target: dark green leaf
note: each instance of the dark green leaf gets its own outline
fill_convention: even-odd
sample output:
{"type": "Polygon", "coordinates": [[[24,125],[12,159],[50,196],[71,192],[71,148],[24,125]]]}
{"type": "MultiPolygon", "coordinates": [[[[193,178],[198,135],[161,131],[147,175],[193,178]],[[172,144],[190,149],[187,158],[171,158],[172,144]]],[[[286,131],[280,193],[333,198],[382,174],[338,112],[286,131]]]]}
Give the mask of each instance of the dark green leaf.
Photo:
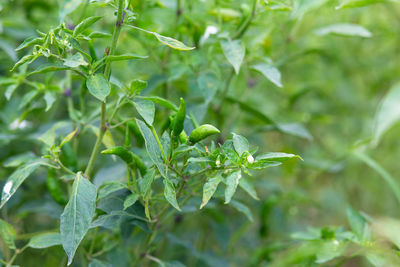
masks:
{"type": "Polygon", "coordinates": [[[78,35],[87,29],[96,22],[102,18],[102,16],[91,16],[93,17],[89,17],[80,22],[75,28],[73,32],[73,35],[76,36],[78,35]]]}
{"type": "Polygon", "coordinates": [[[228,175],[228,176],[226,179],[226,183],[227,185],[225,191],[225,204],[228,204],[231,200],[236,191],[238,185],[242,176],[240,169],[239,171],[235,171],[228,175]]]}
{"type": "Polygon", "coordinates": [[[106,97],[110,94],[111,88],[109,83],[103,74],[94,74],[96,75],[89,76],[86,82],[86,85],[92,95],[101,101],[105,101],[106,97]]]}
{"type": "Polygon", "coordinates": [[[137,111],[145,121],[148,125],[152,126],[154,120],[155,112],[155,106],[153,102],[149,100],[138,98],[139,99],[135,99],[135,101],[131,103],[133,103],[137,111]]]}
{"type": "Polygon", "coordinates": [[[220,175],[216,175],[216,176],[211,178],[204,184],[203,189],[203,193],[202,202],[200,208],[201,209],[207,204],[217,189],[218,186],[221,181],[222,180],[220,175]]]}
{"type": "Polygon", "coordinates": [[[178,204],[176,197],[176,193],[175,188],[172,182],[167,178],[165,178],[164,181],[164,196],[167,201],[176,209],[179,211],[181,210],[178,204]]]}

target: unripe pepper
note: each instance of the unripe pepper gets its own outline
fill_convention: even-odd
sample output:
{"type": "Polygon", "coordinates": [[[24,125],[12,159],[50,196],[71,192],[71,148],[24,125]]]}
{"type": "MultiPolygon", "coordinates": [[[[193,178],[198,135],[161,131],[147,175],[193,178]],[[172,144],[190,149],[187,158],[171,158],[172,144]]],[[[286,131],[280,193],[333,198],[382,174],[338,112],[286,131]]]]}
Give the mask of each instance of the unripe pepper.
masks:
{"type": "Polygon", "coordinates": [[[183,130],[179,135],[179,139],[182,144],[186,144],[188,140],[188,137],[185,131],[183,130]]]}
{"type": "Polygon", "coordinates": [[[100,153],[105,154],[109,154],[116,155],[122,159],[130,168],[135,168],[136,166],[139,170],[142,176],[145,175],[147,170],[145,165],[141,159],[137,155],[125,148],[120,146],[119,146],[104,150],[100,153]]]}
{"type": "Polygon", "coordinates": [[[56,176],[56,171],[53,169],[49,169],[47,174],[46,181],[46,186],[50,194],[54,201],[61,205],[66,205],[68,201],[67,197],[62,189],[58,179],[56,176]]]}
{"type": "Polygon", "coordinates": [[[173,135],[177,137],[183,131],[184,127],[184,123],[186,115],[186,105],[183,99],[184,98],[180,98],[180,105],[178,110],[173,121],[173,132],[172,130],[173,135]]]}
{"type": "Polygon", "coordinates": [[[211,135],[217,134],[221,132],[215,127],[209,124],[205,124],[198,127],[192,131],[189,137],[189,142],[192,144],[194,144],[202,140],[211,135]]]}

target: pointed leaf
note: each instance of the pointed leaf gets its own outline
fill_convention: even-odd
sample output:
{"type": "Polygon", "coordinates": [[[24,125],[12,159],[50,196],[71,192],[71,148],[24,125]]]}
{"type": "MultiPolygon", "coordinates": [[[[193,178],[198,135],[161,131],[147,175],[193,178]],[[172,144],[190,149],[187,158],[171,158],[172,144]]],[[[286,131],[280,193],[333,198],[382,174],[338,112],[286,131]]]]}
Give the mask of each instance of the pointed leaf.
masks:
{"type": "Polygon", "coordinates": [[[222,41],[221,42],[221,46],[226,57],[230,64],[234,67],[236,74],[238,74],[243,60],[245,55],[245,49],[241,41],[239,40],[224,40],[222,41]]]}
{"type": "Polygon", "coordinates": [[[250,195],[253,199],[258,200],[259,200],[257,193],[255,189],[251,183],[247,180],[243,178],[241,180],[240,178],[239,186],[250,195]]]}
{"type": "Polygon", "coordinates": [[[262,63],[252,66],[252,68],[258,71],[262,74],[269,80],[276,85],[276,86],[281,87],[283,86],[281,82],[281,74],[279,70],[277,68],[270,64],[266,63],[262,63]]]}
{"type": "Polygon", "coordinates": [[[200,208],[201,209],[207,204],[217,189],[218,186],[221,181],[221,176],[219,175],[216,176],[211,178],[204,184],[203,189],[203,193],[202,202],[200,208]]]}
{"type": "Polygon", "coordinates": [[[68,257],[68,265],[71,264],[77,248],[80,243],[83,239],[87,232],[95,212],[96,202],[96,187],[80,173],[78,173],[72,186],[72,190],[70,198],[60,218],[60,228],[62,243],[64,249],[68,257]]]}
{"type": "Polygon", "coordinates": [[[250,210],[247,206],[240,202],[235,200],[232,200],[230,204],[237,210],[245,215],[249,220],[249,221],[253,222],[254,220],[250,210]]]}
{"type": "Polygon", "coordinates": [[[176,198],[176,193],[175,188],[172,182],[167,178],[165,178],[164,181],[164,196],[167,201],[176,209],[179,211],[181,211],[176,198]]]}
{"type": "Polygon", "coordinates": [[[82,55],[81,53],[75,53],[74,55],[67,57],[69,58],[64,59],[64,65],[73,68],[75,68],[79,66],[87,66],[88,64],[85,59],[82,55]]]}
{"type": "Polygon", "coordinates": [[[125,200],[123,204],[124,208],[124,210],[128,208],[134,204],[135,204],[139,197],[139,194],[135,193],[133,193],[129,195],[125,200]]]}
{"type": "Polygon", "coordinates": [[[249,151],[249,144],[247,140],[247,139],[240,135],[233,133],[233,139],[232,137],[234,147],[240,158],[241,155],[242,157],[242,154],[249,151]]]}
{"type": "Polygon", "coordinates": [[[73,32],[73,36],[76,36],[81,33],[87,29],[96,22],[102,18],[102,16],[91,16],[93,17],[89,17],[80,22],[75,28],[73,32]]]}
{"type": "Polygon", "coordinates": [[[109,83],[103,74],[94,74],[96,75],[89,76],[86,82],[87,87],[90,93],[99,100],[104,102],[106,98],[110,93],[111,89],[109,83]]]}
{"type": "Polygon", "coordinates": [[[174,49],[181,50],[192,50],[196,48],[187,46],[183,43],[177,40],[170,37],[163,36],[157,33],[153,33],[155,32],[151,33],[162,43],[174,49]]]}
{"type": "Polygon", "coordinates": [[[7,202],[29,175],[33,173],[40,165],[44,165],[46,162],[42,160],[39,160],[32,162],[19,168],[13,173],[11,175],[8,179],[3,188],[2,193],[0,208],[2,208],[6,202],[7,202]]]}
{"type": "Polygon", "coordinates": [[[226,182],[227,186],[225,190],[225,204],[228,204],[231,200],[236,191],[237,187],[242,176],[241,171],[234,171],[236,172],[232,172],[226,179],[226,182]]]}
{"type": "Polygon", "coordinates": [[[356,24],[340,23],[339,24],[335,24],[320,28],[316,30],[316,34],[321,36],[328,35],[352,36],[356,36],[363,37],[367,38],[372,37],[372,33],[365,28],[361,26],[356,24]]]}
{"type": "Polygon", "coordinates": [[[108,64],[108,62],[117,61],[127,60],[139,58],[137,59],[143,59],[148,58],[148,56],[144,56],[130,53],[125,53],[127,54],[115,55],[110,55],[105,57],[105,60],[108,64]]]}
{"type": "Polygon", "coordinates": [[[14,229],[10,224],[5,221],[0,219],[0,236],[1,238],[7,246],[11,249],[16,249],[15,243],[16,233],[14,229]]]}
{"type": "Polygon", "coordinates": [[[140,191],[142,196],[145,197],[148,195],[155,177],[155,173],[154,167],[147,172],[141,181],[140,186],[140,191]]]}
{"type": "Polygon", "coordinates": [[[28,76],[36,74],[40,74],[44,73],[57,71],[66,70],[70,69],[70,67],[63,65],[65,64],[59,63],[48,63],[40,66],[36,69],[28,74],[27,76],[28,76]]]}
{"type": "Polygon", "coordinates": [[[33,248],[42,249],[47,248],[52,246],[61,245],[61,234],[59,233],[43,233],[45,234],[40,234],[35,236],[31,238],[28,244],[29,247],[33,248]]]}
{"type": "Polygon", "coordinates": [[[135,101],[131,103],[133,103],[137,111],[145,121],[148,125],[152,126],[154,120],[155,112],[155,106],[153,102],[149,100],[143,99],[137,98],[139,99],[135,99],[135,101]]]}

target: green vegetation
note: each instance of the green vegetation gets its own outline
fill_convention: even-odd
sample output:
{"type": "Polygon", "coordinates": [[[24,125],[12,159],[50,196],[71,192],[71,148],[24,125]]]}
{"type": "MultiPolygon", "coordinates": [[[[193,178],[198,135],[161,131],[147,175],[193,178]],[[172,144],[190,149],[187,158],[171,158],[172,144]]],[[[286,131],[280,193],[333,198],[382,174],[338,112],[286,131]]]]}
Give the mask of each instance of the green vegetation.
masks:
{"type": "Polygon", "coordinates": [[[399,160],[400,80],[399,40],[400,32],[400,7],[396,0],[146,0],[2,0],[0,4],[0,179],[1,186],[0,219],[0,266],[176,266],[400,266],[400,224],[398,206],[400,202],[399,160]]]}

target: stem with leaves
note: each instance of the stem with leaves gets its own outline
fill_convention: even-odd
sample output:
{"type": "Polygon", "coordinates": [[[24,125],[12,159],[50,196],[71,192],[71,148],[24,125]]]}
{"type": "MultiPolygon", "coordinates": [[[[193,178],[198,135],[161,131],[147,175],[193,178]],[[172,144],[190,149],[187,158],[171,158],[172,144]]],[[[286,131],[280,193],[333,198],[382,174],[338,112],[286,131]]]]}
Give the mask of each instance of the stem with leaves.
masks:
{"type": "MultiPolygon", "coordinates": [[[[106,121],[106,105],[105,101],[101,101],[101,118],[99,134],[98,136],[90,157],[89,162],[85,171],[85,175],[89,178],[93,169],[96,158],[99,152],[104,135],[107,130],[106,121]]],[[[123,22],[123,0],[119,0],[118,3],[117,20],[115,24],[112,39],[111,47],[109,51],[109,55],[113,55],[115,51],[117,44],[118,39],[121,29],[123,22]]],[[[111,62],[106,64],[104,72],[105,77],[109,80],[111,72],[111,62]]]]}

